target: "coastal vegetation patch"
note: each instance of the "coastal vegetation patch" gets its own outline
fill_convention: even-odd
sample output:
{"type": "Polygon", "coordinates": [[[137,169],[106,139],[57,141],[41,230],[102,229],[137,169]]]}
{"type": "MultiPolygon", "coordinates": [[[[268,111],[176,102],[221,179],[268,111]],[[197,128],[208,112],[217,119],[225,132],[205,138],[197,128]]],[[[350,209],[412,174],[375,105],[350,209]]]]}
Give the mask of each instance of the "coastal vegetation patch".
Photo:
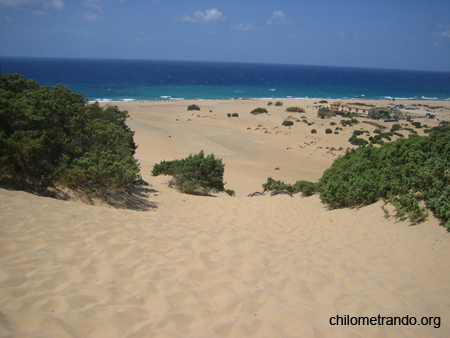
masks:
{"type": "Polygon", "coordinates": [[[196,104],[192,104],[188,106],[187,109],[189,111],[195,110],[199,111],[200,109],[200,107],[196,104]]]}
{"type": "Polygon", "coordinates": [[[296,107],[290,107],[286,108],[286,111],[289,112],[295,112],[304,113],[305,111],[305,109],[300,107],[294,106],[296,107]]]}
{"type": "Polygon", "coordinates": [[[291,126],[295,123],[293,121],[285,120],[284,120],[282,124],[284,126],[291,126]]]}
{"type": "Polygon", "coordinates": [[[254,115],[266,113],[268,113],[267,109],[265,108],[257,108],[253,109],[250,113],[254,115]]]}
{"type": "Polygon", "coordinates": [[[219,192],[224,191],[224,187],[225,183],[223,182],[224,166],[221,159],[216,159],[213,153],[205,156],[203,150],[197,154],[191,155],[184,159],[168,161],[164,161],[154,165],[152,172],[153,177],[163,174],[174,176],[169,185],[174,186],[184,193],[188,194],[207,195],[211,192],[219,192]]]}
{"type": "Polygon", "coordinates": [[[18,74],[0,74],[0,183],[9,185],[19,189],[32,190],[43,194],[48,193],[48,189],[62,186],[84,194],[90,198],[95,197],[106,198],[110,193],[129,186],[134,182],[141,180],[139,164],[134,157],[136,146],[133,139],[134,132],[124,123],[129,116],[127,111],[121,111],[115,106],[100,107],[98,103],[90,104],[83,94],[74,93],[65,86],[59,85],[53,87],[41,86],[35,81],[18,74]]]}
{"type": "MultiPolygon", "coordinates": [[[[371,144],[347,151],[345,155],[335,160],[329,169],[325,170],[319,181],[314,186],[314,191],[320,193],[321,202],[328,204],[332,208],[357,207],[374,203],[381,199],[394,205],[397,217],[408,217],[413,222],[422,222],[427,216],[430,209],[445,225],[450,231],[450,126],[442,124],[426,136],[416,136],[412,138],[401,138],[393,142],[383,144],[379,148],[371,144]]],[[[274,184],[273,179],[262,185],[269,190],[274,184]]]]}

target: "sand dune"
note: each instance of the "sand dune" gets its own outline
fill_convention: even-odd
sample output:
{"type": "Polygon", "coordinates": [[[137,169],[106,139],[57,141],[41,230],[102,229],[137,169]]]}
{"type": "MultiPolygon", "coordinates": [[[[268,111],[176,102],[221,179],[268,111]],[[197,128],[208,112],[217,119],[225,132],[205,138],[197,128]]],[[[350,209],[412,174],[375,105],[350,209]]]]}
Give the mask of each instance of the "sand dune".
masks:
{"type": "MultiPolygon", "coordinates": [[[[249,109],[262,102],[209,101],[200,103],[203,110],[192,116],[183,102],[123,104],[130,112],[144,178],[150,185],[145,198],[158,206],[147,211],[126,210],[47,198],[20,192],[0,189],[0,336],[11,337],[366,337],[447,337],[450,330],[450,268],[449,235],[436,219],[431,218],[423,224],[411,226],[409,222],[384,217],[380,202],[360,209],[327,210],[317,196],[302,199],[301,195],[246,197],[248,193],[259,190],[268,176],[293,182],[298,179],[318,179],[323,171],[342,151],[331,151],[325,147],[348,147],[349,129],[338,135],[325,135],[324,130],[329,121],[317,120],[311,107],[306,114],[318,131],[318,136],[311,137],[309,126],[296,124],[290,129],[280,126],[286,112],[278,108],[266,116],[248,116],[249,109]],[[163,159],[181,158],[202,149],[223,158],[227,187],[236,191],[237,197],[233,198],[224,193],[211,197],[183,195],[167,186],[168,177],[151,177],[151,167],[163,159]],[[379,316],[441,317],[440,328],[431,325],[401,326],[331,326],[328,319],[333,316],[379,316]],[[239,118],[226,118],[226,112],[239,112],[239,118]],[[282,133],[272,132],[278,126],[282,133]]],[[[314,103],[304,102],[305,107],[314,103]]]]}

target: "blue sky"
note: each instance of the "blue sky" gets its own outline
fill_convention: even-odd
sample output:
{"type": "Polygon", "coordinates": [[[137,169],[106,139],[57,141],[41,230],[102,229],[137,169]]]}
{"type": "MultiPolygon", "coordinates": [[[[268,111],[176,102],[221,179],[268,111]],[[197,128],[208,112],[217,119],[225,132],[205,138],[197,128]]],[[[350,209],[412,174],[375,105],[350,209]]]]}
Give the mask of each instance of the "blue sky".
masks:
{"type": "Polygon", "coordinates": [[[178,0],[0,0],[0,56],[102,58],[217,61],[275,63],[404,69],[450,71],[450,1],[446,0],[375,0],[371,1],[335,0],[275,0],[226,1],[178,0]]]}

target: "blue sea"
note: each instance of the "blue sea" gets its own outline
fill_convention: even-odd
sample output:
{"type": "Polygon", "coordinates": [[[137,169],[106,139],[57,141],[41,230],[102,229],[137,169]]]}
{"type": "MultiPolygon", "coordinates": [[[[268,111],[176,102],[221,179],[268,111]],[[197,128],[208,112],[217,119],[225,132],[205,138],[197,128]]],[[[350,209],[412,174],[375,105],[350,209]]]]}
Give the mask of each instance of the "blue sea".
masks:
{"type": "Polygon", "coordinates": [[[136,60],[32,58],[14,58],[0,57],[0,68],[3,73],[18,73],[35,80],[41,85],[52,86],[62,83],[73,91],[82,93],[91,101],[191,100],[205,99],[264,98],[318,98],[341,99],[377,99],[450,100],[450,73],[444,72],[416,71],[295,65],[210,62],[136,60]]]}

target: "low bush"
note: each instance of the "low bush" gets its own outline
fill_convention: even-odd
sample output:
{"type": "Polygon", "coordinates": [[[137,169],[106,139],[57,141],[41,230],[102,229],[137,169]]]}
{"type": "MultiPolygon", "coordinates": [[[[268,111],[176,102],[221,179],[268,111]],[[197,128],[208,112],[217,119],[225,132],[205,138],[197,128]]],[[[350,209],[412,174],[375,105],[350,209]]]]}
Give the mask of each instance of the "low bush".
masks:
{"type": "Polygon", "coordinates": [[[275,106],[283,106],[283,103],[281,101],[277,101],[275,104],[275,106]]]}
{"type": "Polygon", "coordinates": [[[289,112],[295,112],[304,113],[305,111],[305,109],[300,107],[294,106],[296,107],[290,107],[286,108],[286,111],[289,112]]]}
{"type": "Polygon", "coordinates": [[[340,122],[342,126],[352,126],[359,123],[359,121],[357,119],[353,118],[349,120],[341,120],[340,122]]]}
{"type": "Polygon", "coordinates": [[[332,134],[333,133],[332,129],[328,128],[325,130],[326,134],[332,134]]]}
{"type": "Polygon", "coordinates": [[[317,132],[317,130],[316,129],[312,129],[311,132],[311,134],[316,134],[317,132]]]}
{"type": "Polygon", "coordinates": [[[267,109],[265,108],[257,108],[253,110],[252,109],[251,114],[257,115],[256,114],[268,113],[267,109]]]}
{"type": "Polygon", "coordinates": [[[238,113],[232,113],[232,115],[230,116],[235,117],[239,117],[238,113]]]}
{"type": "Polygon", "coordinates": [[[417,128],[418,129],[422,128],[421,122],[412,122],[411,124],[417,128]]]}
{"type": "Polygon", "coordinates": [[[224,165],[221,159],[216,159],[214,155],[211,154],[205,157],[203,150],[198,154],[194,155],[190,155],[186,158],[181,160],[163,161],[158,164],[155,164],[152,171],[152,176],[157,176],[163,174],[171,174],[174,178],[173,183],[182,193],[193,194],[208,195],[211,191],[215,192],[224,191],[224,184],[223,180],[224,170],[224,165]]]}
{"type": "Polygon", "coordinates": [[[195,104],[192,104],[188,106],[187,110],[189,111],[196,110],[200,110],[200,107],[199,106],[195,104]]]}
{"type": "Polygon", "coordinates": [[[390,132],[392,132],[392,133],[402,129],[401,125],[399,124],[394,124],[391,128],[390,132]]]}
{"type": "Polygon", "coordinates": [[[320,108],[317,113],[317,116],[321,118],[322,119],[328,118],[336,116],[336,112],[327,108],[320,108]]]}
{"type": "Polygon", "coordinates": [[[267,105],[270,106],[274,105],[273,104],[270,100],[267,105]]]}
{"type": "Polygon", "coordinates": [[[307,196],[313,195],[317,190],[317,183],[302,180],[297,182],[293,185],[285,183],[281,181],[275,181],[273,178],[269,177],[266,183],[261,186],[268,191],[281,190],[286,190],[293,194],[300,192],[307,196]]]}
{"type": "Polygon", "coordinates": [[[353,133],[353,135],[358,136],[364,134],[364,131],[358,130],[354,130],[353,133]]]}
{"type": "Polygon", "coordinates": [[[284,126],[292,126],[294,123],[293,122],[288,120],[284,120],[282,124],[284,126]]]}
{"type": "Polygon", "coordinates": [[[364,146],[369,143],[365,140],[357,137],[358,136],[352,135],[349,139],[348,141],[353,145],[362,146],[364,146]]]}

